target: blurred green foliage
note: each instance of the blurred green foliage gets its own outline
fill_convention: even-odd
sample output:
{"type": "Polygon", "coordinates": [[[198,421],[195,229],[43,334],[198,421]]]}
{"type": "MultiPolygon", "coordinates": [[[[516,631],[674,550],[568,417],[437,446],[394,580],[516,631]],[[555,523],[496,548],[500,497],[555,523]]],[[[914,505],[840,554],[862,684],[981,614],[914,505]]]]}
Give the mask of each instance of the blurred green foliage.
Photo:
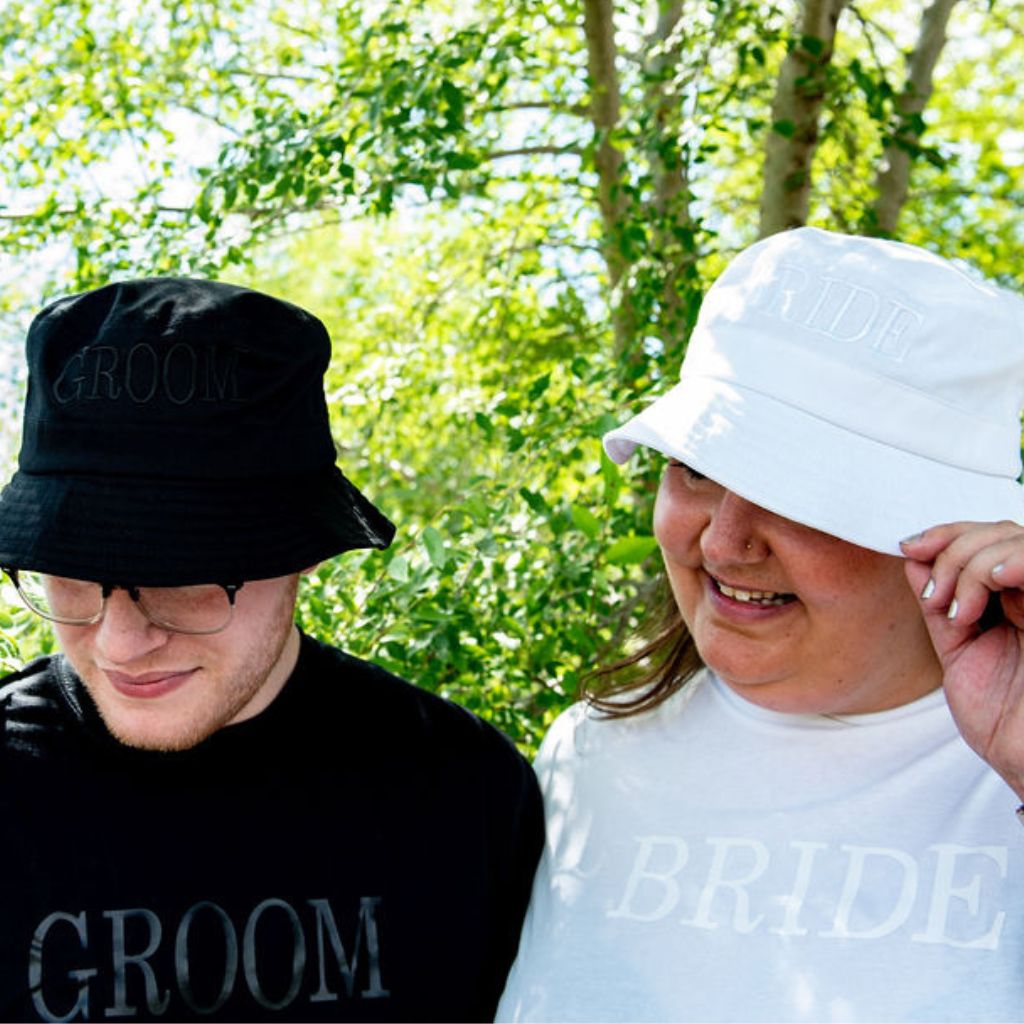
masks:
{"type": "Polygon", "coordinates": [[[491,271],[490,239],[455,219],[425,216],[412,225],[326,230],[306,237],[280,254],[281,279],[261,277],[263,287],[280,287],[323,317],[335,341],[335,359],[327,381],[341,467],[397,522],[399,533],[388,552],[350,553],[320,567],[300,592],[300,623],[310,631],[480,712],[532,750],[552,718],[574,697],[580,674],[606,657],[610,641],[635,625],[643,613],[657,558],[650,532],[651,474],[623,474],[601,452],[599,435],[619,420],[624,399],[609,346],[598,343],[581,297],[565,289],[552,302],[548,274],[525,272],[499,279],[491,271]]]}
{"type": "MultiPolygon", "coordinates": [[[[659,466],[643,454],[622,472],[601,455],[599,436],[672,380],[705,287],[734,251],[756,236],[766,135],[793,129],[770,118],[779,67],[790,46],[812,51],[821,42],[799,34],[800,0],[686,0],[678,3],[617,0],[617,81],[597,82],[588,61],[583,0],[524,0],[520,4],[336,0],[25,0],[0,6],[0,259],[0,324],[14,345],[41,298],[140,273],[214,275],[270,291],[309,307],[328,323],[336,349],[327,385],[341,467],[396,521],[400,533],[389,552],[351,553],[320,567],[300,592],[300,621],[309,631],[464,703],[499,724],[529,750],[574,692],[581,674],[616,653],[645,617],[659,572],[649,519],[659,466]],[[620,99],[620,118],[611,130],[595,128],[592,101],[613,86],[620,99]],[[598,150],[608,142],[619,156],[603,211],[598,150]]],[[[1024,68],[1024,7],[958,3],[930,103],[909,136],[895,109],[924,5],[864,0],[845,10],[827,76],[812,188],[811,223],[868,232],[880,160],[893,137],[913,149],[912,187],[900,220],[900,237],[956,255],[1013,288],[1022,286],[1024,147],[1018,92],[1024,68]]],[[[6,667],[52,647],[50,633],[13,607],[0,617],[0,657],[6,667]]]]}

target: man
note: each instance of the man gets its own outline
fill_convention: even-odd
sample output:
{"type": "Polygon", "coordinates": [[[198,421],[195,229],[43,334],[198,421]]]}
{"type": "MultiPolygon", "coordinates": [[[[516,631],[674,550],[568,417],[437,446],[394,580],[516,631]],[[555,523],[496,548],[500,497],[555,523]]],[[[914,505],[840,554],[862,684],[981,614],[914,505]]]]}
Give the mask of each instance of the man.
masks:
{"type": "Polygon", "coordinates": [[[297,307],[247,289],[207,281],[160,279],[118,283],[57,302],[40,312],[28,334],[29,383],[19,470],[0,497],[0,564],[28,607],[53,622],[62,653],[39,660],[8,680],[0,693],[0,818],[6,883],[0,893],[0,1019],[490,1020],[515,946],[541,841],[540,803],[532,773],[505,738],[473,716],[372,666],[300,635],[292,620],[301,572],[346,549],[388,546],[395,528],[336,468],[322,381],[331,345],[322,323],[297,307]]]}

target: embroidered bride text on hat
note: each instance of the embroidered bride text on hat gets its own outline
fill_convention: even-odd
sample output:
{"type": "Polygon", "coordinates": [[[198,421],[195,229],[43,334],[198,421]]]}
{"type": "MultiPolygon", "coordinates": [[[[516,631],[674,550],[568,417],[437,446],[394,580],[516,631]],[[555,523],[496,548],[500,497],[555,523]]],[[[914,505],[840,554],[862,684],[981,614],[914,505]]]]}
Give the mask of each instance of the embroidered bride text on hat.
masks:
{"type": "Polygon", "coordinates": [[[777,267],[778,277],[753,292],[749,305],[753,311],[801,325],[838,343],[861,343],[897,361],[904,359],[914,335],[926,321],[923,312],[863,285],[824,274],[813,275],[804,268],[783,262],[777,267]]]}

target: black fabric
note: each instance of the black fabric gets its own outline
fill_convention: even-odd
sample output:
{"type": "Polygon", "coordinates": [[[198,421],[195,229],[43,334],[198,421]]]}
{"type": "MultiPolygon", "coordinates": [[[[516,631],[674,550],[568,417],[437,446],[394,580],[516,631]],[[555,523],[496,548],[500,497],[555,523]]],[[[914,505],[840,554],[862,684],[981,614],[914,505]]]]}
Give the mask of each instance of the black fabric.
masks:
{"type": "Polygon", "coordinates": [[[542,837],[542,806],[532,770],[502,735],[468,713],[375,667],[303,637],[299,665],[277,700],[261,715],[220,731],[193,750],[177,753],[134,751],[110,738],[82,686],[61,657],[42,660],[9,680],[0,692],[2,715],[0,819],[3,823],[3,885],[0,891],[0,1020],[105,1019],[335,1021],[490,1020],[515,950],[542,837]]]}
{"type": "Polygon", "coordinates": [[[19,470],[0,498],[0,564],[76,577],[124,583],[175,585],[267,578],[300,570],[348,549],[388,546],[395,528],[337,469],[322,380],[332,351],[326,328],[316,317],[294,305],[256,291],[218,282],[180,278],[156,278],[120,282],[51,303],[31,323],[26,344],[29,378],[19,470]]]}

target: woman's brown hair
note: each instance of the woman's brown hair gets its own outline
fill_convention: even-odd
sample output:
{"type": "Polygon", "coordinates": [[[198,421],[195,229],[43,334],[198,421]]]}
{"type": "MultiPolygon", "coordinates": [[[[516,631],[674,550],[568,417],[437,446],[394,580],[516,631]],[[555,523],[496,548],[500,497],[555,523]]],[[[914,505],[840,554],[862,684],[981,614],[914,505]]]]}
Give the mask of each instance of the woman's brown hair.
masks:
{"type": "Polygon", "coordinates": [[[610,718],[628,717],[653,709],[682,688],[703,666],[694,641],[680,615],[666,577],[663,573],[656,587],[655,611],[638,635],[641,642],[639,648],[627,657],[586,674],[581,682],[580,697],[610,718]]]}

